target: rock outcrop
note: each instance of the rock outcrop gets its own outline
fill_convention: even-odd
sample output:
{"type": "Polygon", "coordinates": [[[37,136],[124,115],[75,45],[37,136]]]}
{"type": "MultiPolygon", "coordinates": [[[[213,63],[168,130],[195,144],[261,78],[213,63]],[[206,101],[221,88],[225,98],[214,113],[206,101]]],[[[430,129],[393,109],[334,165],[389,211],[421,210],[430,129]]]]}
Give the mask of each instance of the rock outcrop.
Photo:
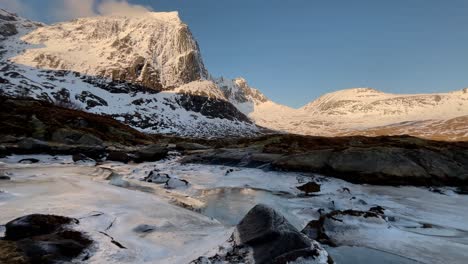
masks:
{"type": "Polygon", "coordinates": [[[17,264],[40,263],[48,264],[69,262],[83,253],[93,242],[81,232],[70,229],[71,225],[80,223],[78,220],[62,216],[33,214],[21,217],[8,222],[5,226],[5,237],[0,240],[0,262],[17,264]]]}
{"type": "Polygon", "coordinates": [[[184,158],[182,162],[221,164],[233,166],[271,168],[275,170],[312,172],[340,178],[355,183],[364,183],[380,185],[447,185],[464,186],[468,185],[468,144],[464,142],[457,142],[451,143],[426,140],[406,136],[384,137],[352,137],[332,138],[289,135],[282,135],[260,138],[252,141],[242,142],[243,146],[235,144],[231,147],[202,151],[198,151],[184,158]]]}
{"type": "Polygon", "coordinates": [[[252,208],[237,226],[231,242],[232,246],[231,250],[222,255],[218,255],[209,258],[205,257],[200,258],[192,263],[222,263],[226,261],[230,263],[254,263],[261,264],[270,263],[281,264],[292,263],[299,259],[313,263],[333,263],[327,252],[316,242],[308,238],[291,225],[286,218],[271,208],[260,204],[252,208]]]}

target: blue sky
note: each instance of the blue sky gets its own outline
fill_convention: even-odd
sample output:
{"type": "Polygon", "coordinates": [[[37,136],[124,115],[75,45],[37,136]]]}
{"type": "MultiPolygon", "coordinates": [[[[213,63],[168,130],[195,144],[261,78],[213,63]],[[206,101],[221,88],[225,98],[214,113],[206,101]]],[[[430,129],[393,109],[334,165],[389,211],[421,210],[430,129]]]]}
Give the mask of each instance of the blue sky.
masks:
{"type": "MultiPolygon", "coordinates": [[[[327,92],[352,87],[372,87],[386,92],[403,93],[416,93],[439,92],[461,89],[468,86],[468,0],[394,0],[388,1],[380,0],[255,0],[130,0],[129,3],[148,6],[157,11],[179,11],[181,17],[190,27],[200,45],[206,66],[213,75],[233,78],[239,76],[245,77],[251,85],[259,89],[275,101],[295,107],[301,106],[327,92]]],[[[62,19],[54,8],[58,2],[74,0],[0,0],[0,7],[10,1],[23,4],[19,12],[34,19],[50,23],[62,19]]],[[[79,3],[94,2],[94,7],[102,0],[75,0],[79,3]]]]}

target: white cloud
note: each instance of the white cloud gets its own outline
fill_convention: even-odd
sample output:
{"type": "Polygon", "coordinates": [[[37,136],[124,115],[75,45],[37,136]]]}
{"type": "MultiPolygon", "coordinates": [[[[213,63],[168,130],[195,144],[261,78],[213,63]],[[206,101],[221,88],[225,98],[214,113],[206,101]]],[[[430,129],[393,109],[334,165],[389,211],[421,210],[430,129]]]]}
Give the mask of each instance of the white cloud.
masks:
{"type": "Polygon", "coordinates": [[[101,15],[116,15],[135,16],[144,13],[152,11],[153,8],[140,5],[129,4],[126,0],[103,0],[97,7],[98,13],[101,15]]]}
{"type": "MultiPolygon", "coordinates": [[[[56,21],[63,21],[83,17],[88,17],[102,15],[106,16],[110,15],[114,15],[137,16],[154,10],[150,7],[130,3],[126,0],[49,0],[48,5],[50,7],[48,14],[56,21]]],[[[9,11],[17,13],[26,18],[34,18],[44,16],[33,12],[29,6],[24,3],[24,0],[0,0],[0,7],[9,11]]]]}
{"type": "Polygon", "coordinates": [[[52,11],[54,17],[58,20],[67,20],[82,17],[86,17],[95,16],[98,14],[94,10],[95,0],[60,0],[52,11]]]}
{"type": "Polygon", "coordinates": [[[75,18],[86,17],[101,15],[107,16],[108,15],[118,15],[133,16],[140,15],[147,12],[152,11],[152,8],[139,5],[130,4],[127,0],[100,0],[102,1],[94,0],[59,0],[57,7],[53,11],[54,15],[57,20],[67,20],[75,18]]]}

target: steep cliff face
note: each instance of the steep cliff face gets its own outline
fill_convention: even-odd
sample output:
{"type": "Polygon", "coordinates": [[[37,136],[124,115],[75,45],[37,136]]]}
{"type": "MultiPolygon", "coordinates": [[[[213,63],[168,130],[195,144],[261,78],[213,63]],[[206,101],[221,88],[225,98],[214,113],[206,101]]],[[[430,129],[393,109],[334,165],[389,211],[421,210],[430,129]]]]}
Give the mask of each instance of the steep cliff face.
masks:
{"type": "Polygon", "coordinates": [[[24,36],[22,40],[37,47],[27,50],[24,54],[11,58],[13,62],[41,69],[62,70],[72,71],[87,75],[104,77],[117,81],[127,81],[157,90],[167,90],[195,80],[206,79],[207,72],[203,64],[198,45],[187,26],[179,18],[177,12],[163,13],[155,13],[149,12],[138,17],[106,16],[102,17],[82,18],[41,28],[24,36]]]}
{"type": "Polygon", "coordinates": [[[144,132],[170,134],[195,137],[220,137],[256,135],[259,129],[248,118],[229,102],[216,84],[209,80],[197,44],[186,25],[182,23],[176,13],[151,13],[138,17],[96,17],[79,19],[49,26],[27,20],[0,9],[0,27],[9,29],[2,32],[0,43],[0,93],[9,96],[31,97],[98,114],[111,116],[144,132]]]}

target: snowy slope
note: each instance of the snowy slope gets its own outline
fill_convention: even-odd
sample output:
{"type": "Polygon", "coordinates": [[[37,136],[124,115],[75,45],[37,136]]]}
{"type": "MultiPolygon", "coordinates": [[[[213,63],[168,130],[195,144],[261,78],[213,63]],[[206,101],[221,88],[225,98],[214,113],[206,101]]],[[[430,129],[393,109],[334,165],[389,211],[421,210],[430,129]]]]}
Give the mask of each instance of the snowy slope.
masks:
{"type": "Polygon", "coordinates": [[[96,17],[79,19],[49,26],[29,21],[0,9],[0,27],[12,29],[2,32],[0,43],[0,92],[9,96],[26,96],[48,101],[98,114],[109,115],[144,132],[171,134],[183,136],[206,137],[247,136],[258,133],[258,129],[248,118],[229,103],[220,89],[211,81],[207,79],[208,73],[204,67],[197,44],[186,25],[182,23],[176,13],[151,13],[137,17],[96,17]]]}
{"type": "Polygon", "coordinates": [[[310,114],[323,116],[329,118],[336,116],[342,116],[347,118],[356,119],[372,117],[380,117],[365,122],[381,123],[395,121],[400,121],[430,119],[446,119],[468,114],[468,89],[448,93],[430,94],[408,94],[408,95],[384,93],[371,88],[353,88],[327,94],[301,108],[301,110],[310,114]]]}

